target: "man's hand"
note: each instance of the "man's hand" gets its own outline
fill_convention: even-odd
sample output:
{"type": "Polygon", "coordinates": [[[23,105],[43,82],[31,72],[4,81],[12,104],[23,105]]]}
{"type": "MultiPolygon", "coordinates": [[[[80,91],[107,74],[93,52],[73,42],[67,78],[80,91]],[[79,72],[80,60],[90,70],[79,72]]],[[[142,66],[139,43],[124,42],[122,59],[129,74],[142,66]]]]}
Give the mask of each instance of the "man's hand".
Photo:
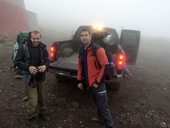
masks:
{"type": "Polygon", "coordinates": [[[83,90],[83,86],[82,83],[79,83],[78,86],[79,89],[83,90]]]}
{"type": "Polygon", "coordinates": [[[40,66],[38,66],[38,71],[40,72],[44,72],[46,70],[46,66],[44,65],[40,66]]]}
{"type": "Polygon", "coordinates": [[[29,72],[34,75],[38,72],[38,69],[34,66],[30,66],[29,68],[29,72]]]}
{"type": "Polygon", "coordinates": [[[99,86],[99,85],[95,83],[94,82],[93,87],[98,88],[99,86]]]}

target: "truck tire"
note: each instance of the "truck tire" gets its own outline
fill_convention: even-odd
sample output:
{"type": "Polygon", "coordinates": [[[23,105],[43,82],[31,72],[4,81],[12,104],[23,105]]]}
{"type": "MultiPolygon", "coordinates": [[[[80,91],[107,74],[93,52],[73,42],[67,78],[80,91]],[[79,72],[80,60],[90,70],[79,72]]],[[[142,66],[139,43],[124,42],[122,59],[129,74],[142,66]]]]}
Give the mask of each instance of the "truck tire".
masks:
{"type": "Polygon", "coordinates": [[[61,76],[56,74],[55,76],[59,84],[60,83],[63,83],[67,80],[61,76]]]}
{"type": "Polygon", "coordinates": [[[106,82],[106,88],[109,90],[118,91],[120,88],[122,81],[122,77],[120,78],[113,79],[108,82],[107,80],[106,82]]]}
{"type": "Polygon", "coordinates": [[[60,53],[59,51],[60,56],[64,57],[68,57],[74,54],[74,52],[71,46],[69,45],[71,44],[66,43],[64,44],[62,44],[59,49],[60,53]]]}

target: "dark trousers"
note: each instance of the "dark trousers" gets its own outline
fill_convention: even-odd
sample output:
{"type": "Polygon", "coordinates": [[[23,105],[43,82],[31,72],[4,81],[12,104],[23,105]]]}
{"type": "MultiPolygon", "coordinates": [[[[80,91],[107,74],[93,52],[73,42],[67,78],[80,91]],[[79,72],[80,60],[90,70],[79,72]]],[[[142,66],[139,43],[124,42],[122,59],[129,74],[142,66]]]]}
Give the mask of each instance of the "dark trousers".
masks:
{"type": "Polygon", "coordinates": [[[23,75],[22,70],[23,69],[21,69],[17,67],[16,67],[15,71],[16,75],[23,75]]]}
{"type": "Polygon", "coordinates": [[[113,128],[113,125],[111,113],[109,109],[107,101],[108,101],[107,97],[107,93],[106,89],[105,84],[100,84],[98,88],[92,87],[91,87],[88,89],[90,94],[92,97],[97,106],[98,111],[97,109],[99,119],[103,120],[105,124],[106,128],[113,128]]]}
{"type": "Polygon", "coordinates": [[[44,82],[45,81],[37,81],[33,83],[29,86],[27,86],[27,94],[28,98],[27,109],[27,118],[30,119],[34,117],[37,117],[39,114],[44,115],[46,114],[46,110],[47,110],[45,102],[45,94],[44,90],[45,92],[44,85],[45,87],[44,82]]]}

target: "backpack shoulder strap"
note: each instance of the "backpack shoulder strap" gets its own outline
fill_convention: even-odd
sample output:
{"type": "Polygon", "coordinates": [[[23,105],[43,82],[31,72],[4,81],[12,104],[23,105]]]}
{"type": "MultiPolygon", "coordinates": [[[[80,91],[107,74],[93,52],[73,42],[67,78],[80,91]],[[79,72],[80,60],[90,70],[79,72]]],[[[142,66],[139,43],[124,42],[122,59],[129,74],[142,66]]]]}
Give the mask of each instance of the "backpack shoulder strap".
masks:
{"type": "Polygon", "coordinates": [[[94,43],[93,43],[91,47],[92,49],[92,55],[96,57],[97,63],[100,68],[101,68],[101,64],[99,62],[97,55],[97,50],[102,47],[98,44],[94,43]]]}
{"type": "Polygon", "coordinates": [[[28,58],[30,57],[28,45],[27,47],[27,43],[22,45],[23,47],[25,56],[28,58]]]}
{"type": "Polygon", "coordinates": [[[98,49],[102,47],[98,44],[94,43],[93,43],[91,47],[92,49],[92,55],[96,56],[97,59],[97,54],[96,54],[98,49]]]}

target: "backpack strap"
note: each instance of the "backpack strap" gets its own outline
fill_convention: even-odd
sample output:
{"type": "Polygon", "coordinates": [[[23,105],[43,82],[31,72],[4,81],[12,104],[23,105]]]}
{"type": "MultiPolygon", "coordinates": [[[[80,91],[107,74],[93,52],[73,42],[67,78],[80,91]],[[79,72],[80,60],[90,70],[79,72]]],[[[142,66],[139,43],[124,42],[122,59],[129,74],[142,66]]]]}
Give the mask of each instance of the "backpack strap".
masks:
{"type": "Polygon", "coordinates": [[[98,44],[94,43],[91,44],[92,51],[92,55],[96,56],[97,59],[97,54],[96,54],[98,49],[102,47],[98,44]]]}
{"type": "Polygon", "coordinates": [[[30,56],[29,49],[27,45],[27,44],[28,43],[22,45],[22,46],[24,50],[25,62],[28,63],[30,62],[30,56]]]}
{"type": "Polygon", "coordinates": [[[101,66],[98,59],[97,54],[97,50],[100,48],[102,48],[100,45],[94,42],[94,44],[93,42],[91,46],[92,50],[92,55],[96,57],[97,63],[99,67],[100,69],[101,67],[101,66]]]}

